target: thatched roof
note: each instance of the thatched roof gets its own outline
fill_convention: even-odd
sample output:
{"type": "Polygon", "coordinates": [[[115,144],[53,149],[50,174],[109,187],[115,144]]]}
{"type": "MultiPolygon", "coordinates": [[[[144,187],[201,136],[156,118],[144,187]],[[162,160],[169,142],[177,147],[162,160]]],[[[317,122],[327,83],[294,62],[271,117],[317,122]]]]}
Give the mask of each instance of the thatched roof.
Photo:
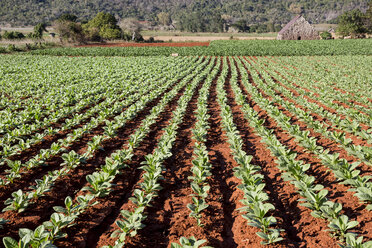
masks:
{"type": "Polygon", "coordinates": [[[290,28],[301,16],[302,15],[298,15],[292,19],[288,24],[287,22],[287,25],[283,28],[282,29],[278,34],[282,34],[290,28]]]}

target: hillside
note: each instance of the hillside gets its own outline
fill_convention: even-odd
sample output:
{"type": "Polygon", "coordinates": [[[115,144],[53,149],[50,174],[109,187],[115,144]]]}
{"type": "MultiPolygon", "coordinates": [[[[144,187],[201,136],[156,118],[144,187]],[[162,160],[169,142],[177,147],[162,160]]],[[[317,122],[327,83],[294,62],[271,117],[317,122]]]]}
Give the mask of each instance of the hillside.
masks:
{"type": "Polygon", "coordinates": [[[0,0],[0,25],[24,26],[33,25],[39,22],[50,22],[63,13],[72,13],[78,16],[81,21],[87,20],[99,12],[103,11],[115,14],[118,18],[129,17],[136,17],[141,20],[155,21],[157,13],[164,12],[168,12],[173,20],[178,20],[189,13],[198,11],[200,15],[208,18],[209,15],[227,15],[233,21],[243,19],[252,24],[256,23],[271,22],[282,24],[288,22],[294,14],[301,12],[304,16],[313,23],[323,23],[333,19],[343,12],[351,9],[358,8],[364,11],[367,7],[368,0],[255,0],[72,0],[0,0]]]}

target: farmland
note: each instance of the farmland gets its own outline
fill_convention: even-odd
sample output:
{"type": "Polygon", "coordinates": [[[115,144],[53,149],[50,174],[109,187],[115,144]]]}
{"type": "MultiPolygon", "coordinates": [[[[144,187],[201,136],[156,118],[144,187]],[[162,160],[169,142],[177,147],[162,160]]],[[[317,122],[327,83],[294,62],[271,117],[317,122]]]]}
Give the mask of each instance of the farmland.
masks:
{"type": "MultiPolygon", "coordinates": [[[[205,47],[189,47],[177,51],[184,55],[209,55],[171,57],[150,55],[169,54],[173,48],[66,48],[34,51],[33,55],[0,55],[0,223],[0,234],[6,247],[19,247],[18,242],[26,242],[31,247],[158,247],[188,247],[177,245],[200,240],[201,246],[224,247],[363,247],[371,247],[372,231],[372,58],[368,47],[347,41],[343,56],[271,56],[277,52],[307,55],[313,47],[294,50],[282,43],[284,51],[279,48],[272,54],[246,54],[248,47],[238,41],[239,49],[231,43],[220,41],[205,47]],[[144,57],[102,57],[108,55],[139,54],[144,57]],[[103,56],[89,57],[98,51],[103,56]]],[[[330,42],[319,43],[319,53],[333,47],[330,42]]],[[[354,42],[371,43],[364,40],[354,42]]]]}
{"type": "Polygon", "coordinates": [[[252,40],[248,41],[240,40],[224,40],[212,41],[209,46],[181,47],[102,47],[86,48],[82,47],[54,48],[30,51],[30,53],[36,55],[78,56],[168,56],[172,53],[177,53],[182,56],[229,56],[233,55],[250,56],[312,56],[317,55],[321,56],[328,55],[372,55],[372,39],[362,39],[358,40],[308,40],[294,41],[288,40],[284,41],[272,40],[252,40]]]}

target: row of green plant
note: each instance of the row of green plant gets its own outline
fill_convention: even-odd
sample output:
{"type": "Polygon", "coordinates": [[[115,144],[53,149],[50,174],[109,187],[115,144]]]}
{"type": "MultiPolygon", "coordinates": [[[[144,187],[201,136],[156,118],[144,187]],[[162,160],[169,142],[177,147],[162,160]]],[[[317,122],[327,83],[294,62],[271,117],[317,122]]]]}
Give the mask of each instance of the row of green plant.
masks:
{"type": "MultiPolygon", "coordinates": [[[[326,93],[320,93],[309,92],[303,88],[301,88],[306,86],[309,88],[313,87],[307,82],[304,82],[302,87],[296,87],[295,87],[293,83],[297,79],[285,72],[286,70],[273,66],[280,74],[286,76],[280,82],[290,89],[296,88],[295,91],[300,94],[297,96],[287,91],[282,92],[287,98],[292,99],[308,110],[321,116],[331,122],[333,127],[346,131],[355,135],[370,143],[372,142],[372,136],[368,129],[362,128],[361,124],[365,124],[368,126],[372,126],[371,120],[365,115],[355,110],[347,108],[333,102],[332,98],[328,98],[326,93]],[[309,101],[309,99],[317,99],[323,106],[313,101],[309,101]],[[334,110],[332,111],[325,107],[330,107],[334,110]]],[[[365,146],[360,148],[352,147],[357,151],[362,152],[366,155],[363,159],[367,161],[370,160],[372,152],[371,148],[365,146]]],[[[326,92],[331,91],[329,88],[326,92]]]]}
{"type": "Polygon", "coordinates": [[[334,40],[288,41],[266,40],[244,40],[214,41],[207,47],[120,47],[107,47],[73,48],[69,47],[63,48],[56,48],[31,51],[30,54],[43,55],[72,56],[168,56],[173,53],[177,53],[182,56],[186,56],[195,55],[204,56],[208,55],[213,56],[231,56],[235,55],[264,56],[308,56],[317,55],[321,56],[330,55],[372,55],[372,39],[362,39],[360,40],[334,40]]]}
{"type": "MultiPolygon", "coordinates": [[[[277,124],[286,132],[291,136],[295,138],[298,143],[306,150],[310,151],[314,156],[320,160],[322,164],[331,170],[338,181],[343,184],[350,185],[352,190],[357,192],[355,195],[359,198],[361,202],[365,202],[368,204],[367,209],[371,209],[372,195],[367,194],[372,191],[372,184],[368,181],[372,178],[369,176],[361,176],[358,167],[360,162],[349,163],[346,159],[339,159],[340,154],[324,148],[316,143],[320,142],[316,137],[312,137],[309,130],[301,130],[300,126],[293,123],[290,117],[285,114],[277,107],[273,104],[279,103],[281,98],[277,96],[275,91],[271,90],[268,86],[264,84],[252,67],[246,65],[251,74],[254,81],[265,94],[271,97],[270,101],[262,95],[256,88],[249,84],[247,89],[251,94],[252,98],[261,108],[265,109],[270,117],[277,121],[277,124]]],[[[324,132],[328,132],[325,129],[324,132]]]]}
{"type": "Polygon", "coordinates": [[[372,58],[369,56],[358,57],[360,56],[340,56],[335,60],[330,57],[324,57],[320,60],[315,57],[299,57],[289,60],[283,57],[274,59],[277,60],[284,65],[292,66],[296,65],[301,68],[306,68],[302,65],[308,64],[307,70],[299,72],[295,71],[291,71],[294,75],[298,75],[307,79],[312,79],[317,85],[317,87],[329,89],[333,93],[340,94],[351,102],[355,100],[371,108],[372,104],[370,96],[372,93],[372,88],[368,86],[372,76],[370,72],[370,65],[372,62],[372,58]]]}
{"type": "Polygon", "coordinates": [[[191,169],[192,175],[187,178],[191,180],[190,185],[194,193],[190,195],[192,198],[192,203],[188,204],[187,206],[190,211],[190,216],[196,218],[198,226],[203,226],[201,219],[201,212],[209,206],[206,201],[210,187],[206,179],[213,174],[211,174],[212,165],[209,161],[208,151],[206,145],[208,129],[210,128],[208,121],[209,117],[207,104],[209,95],[209,90],[212,82],[219,72],[221,61],[218,59],[214,68],[210,74],[208,74],[203,86],[200,90],[197,105],[195,112],[197,120],[193,129],[193,139],[195,140],[193,153],[194,157],[192,161],[192,167],[191,169]]]}
{"type": "MultiPolygon", "coordinates": [[[[297,64],[297,71],[292,68],[288,68],[287,73],[291,73],[290,78],[300,78],[300,81],[304,81],[304,85],[303,88],[308,88],[309,84],[306,82],[316,82],[317,87],[317,93],[327,102],[323,102],[327,105],[331,104],[330,107],[334,107],[336,105],[329,100],[336,100],[339,102],[343,103],[350,108],[366,113],[368,115],[372,115],[371,106],[372,108],[372,103],[367,98],[372,92],[369,86],[371,76],[368,69],[371,62],[369,57],[362,57],[363,65],[357,65],[350,70],[344,67],[344,66],[340,68],[336,66],[329,67],[329,64],[325,65],[323,61],[319,61],[312,58],[306,61],[306,67],[303,61],[297,64]],[[335,85],[341,87],[347,85],[347,89],[353,91],[353,95],[346,95],[343,93],[334,89],[335,85]],[[356,100],[361,103],[368,106],[367,108],[363,106],[354,103],[353,100],[356,100]]],[[[355,58],[350,56],[349,60],[355,58]]],[[[339,59],[343,60],[344,56],[339,59]]],[[[356,117],[357,120],[362,119],[356,117]]]]}
{"type": "Polygon", "coordinates": [[[229,80],[231,85],[234,88],[238,87],[235,82],[237,81],[238,75],[236,70],[231,70],[231,78],[229,79],[227,77],[229,70],[227,59],[225,56],[221,76],[217,82],[217,98],[221,109],[222,125],[226,133],[228,141],[231,150],[235,160],[239,166],[234,168],[236,177],[240,179],[242,183],[237,187],[244,192],[244,197],[241,201],[245,207],[240,208],[240,211],[244,212],[243,217],[248,220],[248,225],[258,228],[260,231],[256,232],[257,235],[265,241],[261,243],[265,245],[279,242],[284,239],[280,235],[281,229],[273,228],[277,223],[275,216],[267,216],[275,209],[274,205],[268,202],[269,198],[265,190],[265,184],[263,181],[263,175],[259,173],[261,169],[259,166],[251,164],[252,156],[247,155],[243,148],[243,140],[234,122],[231,108],[228,104],[227,95],[224,88],[226,80],[229,80]]]}
{"type": "MultiPolygon", "coordinates": [[[[51,144],[50,149],[41,149],[39,153],[25,163],[18,161],[5,160],[6,164],[10,169],[6,171],[7,175],[2,179],[0,181],[1,185],[13,183],[14,179],[21,177],[22,168],[28,169],[22,172],[27,174],[27,170],[44,165],[46,165],[46,161],[52,157],[57,155],[62,152],[66,152],[68,148],[73,145],[76,141],[83,137],[84,134],[103,124],[105,124],[102,128],[105,132],[106,136],[95,136],[88,144],[87,156],[83,158],[85,160],[91,157],[94,151],[99,148],[101,143],[115,134],[115,130],[122,126],[125,122],[126,112],[131,111],[129,116],[134,117],[143,107],[144,109],[146,103],[157,96],[159,90],[164,91],[169,85],[169,83],[175,83],[176,79],[186,74],[174,75],[173,79],[169,81],[165,84],[160,86],[153,85],[153,87],[143,87],[135,94],[131,94],[123,101],[119,102],[111,101],[110,104],[104,105],[99,105],[99,113],[97,117],[92,117],[89,122],[84,125],[80,128],[72,130],[67,136],[67,137],[51,144]],[[115,117],[116,122],[122,123],[122,125],[107,121],[107,118],[112,118],[115,117]],[[121,112],[123,108],[127,108],[125,112],[121,112]]],[[[73,126],[78,125],[83,118],[80,118],[73,126]]],[[[119,95],[119,99],[126,97],[119,95]]]]}
{"type": "MultiPolygon", "coordinates": [[[[87,93],[80,96],[77,95],[71,99],[65,99],[66,104],[61,106],[60,103],[49,104],[47,109],[44,103],[34,104],[30,104],[24,111],[16,112],[10,105],[1,112],[5,122],[1,123],[3,127],[3,136],[0,138],[2,151],[0,151],[1,158],[0,164],[3,164],[5,159],[28,149],[33,145],[40,143],[48,135],[53,135],[61,131],[70,131],[75,126],[85,123],[98,115],[103,115],[114,106],[119,109],[118,103],[120,102],[126,106],[141,98],[143,94],[145,94],[158,85],[164,84],[167,80],[172,79],[177,75],[178,69],[181,71],[188,67],[188,62],[186,59],[184,63],[169,65],[177,69],[171,72],[167,72],[168,67],[164,67],[163,73],[159,73],[159,76],[154,78],[158,82],[150,84],[145,80],[136,84],[137,80],[132,82],[133,87],[128,87],[125,91],[120,88],[113,87],[112,90],[107,90],[107,85],[98,85],[97,89],[91,88],[87,93]],[[53,127],[53,124],[59,121],[65,117],[65,121],[58,127],[53,127]],[[80,111],[87,108],[89,109],[82,114],[76,114],[80,111]],[[105,98],[100,94],[106,91],[105,98]],[[76,104],[71,106],[71,100],[76,104]],[[97,104],[93,107],[89,108],[93,104],[97,104]]],[[[15,108],[19,108],[19,104],[14,104],[15,108]]],[[[137,76],[133,75],[133,80],[137,79],[137,76]]],[[[145,76],[140,78],[146,79],[145,76]]]]}
{"type": "MultiPolygon", "coordinates": [[[[289,99],[295,100],[296,104],[307,111],[311,115],[312,113],[318,115],[327,120],[325,123],[327,126],[348,132],[368,142],[372,141],[371,140],[370,135],[368,131],[361,128],[361,127],[356,120],[351,120],[343,118],[335,113],[330,112],[329,110],[318,104],[308,99],[302,95],[307,91],[296,86],[296,92],[302,94],[296,95],[293,92],[293,81],[289,81],[288,78],[291,76],[284,73],[280,68],[273,67],[277,70],[283,75],[287,75],[279,82],[285,87],[289,90],[281,90],[281,94],[282,94],[289,99]]],[[[273,76],[272,73],[266,72],[271,76],[273,76]]],[[[367,147],[362,148],[367,150],[367,147]]],[[[268,82],[272,82],[269,79],[268,82]]]]}
{"type": "MultiPolygon", "coordinates": [[[[21,240],[17,241],[9,237],[4,237],[3,242],[6,248],[23,247],[55,247],[53,244],[55,240],[65,237],[64,230],[72,225],[79,215],[91,207],[98,203],[98,198],[104,198],[110,193],[115,185],[111,182],[120,174],[120,170],[125,168],[132,157],[134,150],[146,136],[150,131],[150,126],[155,123],[157,118],[164,109],[167,104],[174,98],[181,88],[185,87],[192,78],[205,67],[207,61],[197,66],[196,70],[189,74],[178,84],[170,91],[164,95],[162,99],[157,106],[153,107],[148,116],[143,120],[141,124],[130,137],[126,148],[120,149],[112,153],[98,171],[86,176],[88,184],[80,190],[81,194],[74,200],[69,196],[65,198],[65,206],[54,206],[55,211],[51,216],[49,221],[45,222],[33,231],[22,227],[19,232],[21,240]]],[[[79,161],[75,159],[71,163],[79,165],[79,161]]]]}
{"type": "MultiPolygon", "coordinates": [[[[158,140],[157,146],[154,150],[153,153],[145,155],[145,161],[142,162],[143,166],[140,167],[143,171],[138,187],[134,190],[133,195],[130,199],[135,206],[133,210],[122,210],[119,219],[115,222],[118,228],[117,230],[113,232],[112,237],[116,238],[115,248],[123,246],[128,236],[132,237],[136,235],[138,230],[143,228],[144,226],[143,222],[146,218],[145,212],[147,207],[151,206],[151,203],[162,188],[160,182],[163,178],[162,174],[166,169],[164,165],[164,161],[172,156],[172,148],[175,141],[179,126],[182,122],[186,112],[187,107],[197,87],[206,77],[214,67],[214,62],[211,62],[205,69],[201,71],[195,76],[190,84],[186,88],[184,93],[177,102],[177,108],[172,113],[172,118],[163,130],[163,134],[158,140]]],[[[104,246],[108,248],[113,246],[104,246]]]]}
{"type": "MultiPolygon", "coordinates": [[[[167,83],[150,90],[150,93],[146,94],[142,93],[140,99],[135,102],[131,105],[123,112],[118,115],[112,121],[106,120],[109,116],[102,114],[102,113],[113,114],[102,109],[99,119],[106,124],[102,128],[104,131],[103,135],[95,135],[88,143],[88,147],[86,152],[82,154],[78,154],[73,150],[68,153],[66,152],[62,154],[63,163],[61,163],[61,169],[51,172],[41,180],[39,179],[36,180],[36,186],[30,186],[31,191],[24,193],[20,189],[12,194],[12,198],[10,198],[5,201],[5,205],[9,205],[2,211],[14,211],[23,212],[30,204],[33,199],[34,201],[52,189],[55,181],[63,176],[68,174],[70,171],[83,164],[89,159],[92,158],[97,151],[103,148],[102,143],[115,137],[117,130],[125,126],[127,122],[136,117],[137,115],[145,106],[168,88],[175,84],[178,79],[183,77],[192,70],[189,69],[182,74],[177,75],[173,80],[169,80],[167,83]]],[[[85,133],[90,130],[82,128],[74,130],[71,142],[73,143],[85,133]]],[[[7,161],[8,165],[14,168],[16,163],[19,172],[20,163],[7,161]]],[[[56,153],[62,151],[60,150],[66,151],[67,148],[63,149],[61,144],[58,149],[52,150],[56,153]]],[[[44,161],[48,159],[47,152],[43,152],[42,155],[44,161]]],[[[115,110],[121,111],[124,107],[114,108],[110,107],[115,110]]],[[[86,125],[89,128],[92,121],[86,125]]],[[[147,92],[148,88],[142,88],[147,92]]],[[[96,127],[96,125],[92,125],[92,129],[96,127]]],[[[11,173],[15,173],[13,169],[11,173]]],[[[57,154],[51,153],[55,156],[57,154]]],[[[135,96],[133,93],[131,96],[135,96]]]]}
{"type": "MultiPolygon", "coordinates": [[[[296,115],[297,118],[305,123],[315,131],[332,140],[338,143],[340,147],[346,151],[349,155],[353,155],[361,161],[371,166],[372,164],[372,152],[371,148],[366,146],[355,144],[352,139],[346,137],[345,132],[340,131],[336,130],[330,131],[328,129],[329,127],[326,122],[314,120],[314,117],[309,114],[305,111],[303,109],[299,108],[293,103],[280,97],[272,92],[271,91],[271,96],[286,109],[292,113],[296,115]]],[[[266,71],[256,67],[254,68],[258,71],[265,81],[266,85],[269,86],[269,90],[273,89],[277,93],[287,96],[288,99],[297,99],[290,90],[280,86],[274,82],[270,76],[266,71]]],[[[370,142],[369,136],[367,132],[362,130],[358,124],[354,122],[351,122],[346,119],[342,123],[342,127],[344,131],[355,130],[354,134],[362,134],[363,137],[367,138],[367,141],[370,142]]],[[[262,82],[258,80],[258,83],[263,90],[262,82]]],[[[299,102],[303,100],[300,99],[299,102]]]]}
{"type": "Polygon", "coordinates": [[[36,122],[44,121],[41,119],[48,115],[53,115],[59,116],[59,109],[70,108],[87,98],[94,96],[101,95],[106,92],[120,93],[122,89],[131,90],[130,88],[136,88],[136,83],[131,83],[137,76],[125,71],[116,71],[115,76],[122,78],[125,82],[111,82],[112,87],[108,88],[105,84],[102,84],[102,76],[106,77],[108,73],[114,69],[120,62],[129,68],[137,68],[143,71],[143,77],[148,79],[149,75],[162,69],[162,66],[157,63],[151,67],[147,67],[150,62],[145,61],[141,66],[140,60],[133,59],[117,61],[111,59],[111,63],[106,63],[102,60],[98,59],[94,62],[86,59],[79,59],[79,63],[72,66],[68,59],[54,59],[51,57],[43,57],[22,56],[22,58],[17,56],[1,56],[1,71],[2,75],[1,84],[1,97],[0,102],[1,114],[0,129],[1,135],[16,128],[20,128],[24,124],[31,126],[36,122]],[[40,80],[46,80],[50,73],[53,73],[56,78],[53,82],[48,82],[40,83],[40,80]],[[67,86],[64,91],[60,91],[63,85],[68,82],[67,86]],[[77,77],[73,74],[78,72],[81,78],[77,77]],[[104,64],[105,69],[101,69],[100,64],[104,64]],[[26,70],[32,70],[32,73],[26,73],[26,70]],[[67,73],[63,70],[70,71],[72,73],[67,73]]]}
{"type": "MultiPolygon", "coordinates": [[[[363,242],[363,237],[349,231],[360,224],[356,221],[350,220],[347,215],[342,214],[343,210],[341,204],[331,201],[327,198],[328,192],[321,184],[315,184],[315,178],[306,173],[309,169],[311,165],[305,163],[297,158],[297,154],[281,143],[273,133],[273,129],[269,129],[264,126],[264,120],[260,118],[258,114],[248,103],[240,88],[233,80],[231,83],[235,96],[235,100],[241,107],[246,119],[262,139],[275,157],[279,168],[282,172],[281,176],[284,180],[292,183],[296,188],[302,198],[300,199],[301,205],[311,210],[312,216],[316,218],[322,218],[327,220],[330,234],[338,239],[342,247],[369,247],[371,242],[363,242]]],[[[251,97],[260,98],[260,94],[256,91],[249,91],[250,87],[248,74],[241,63],[237,61],[241,74],[243,84],[249,93],[251,97]]],[[[235,66],[232,62],[232,71],[235,66]]],[[[268,106],[271,106],[269,101],[268,106]]]]}
{"type": "MultiPolygon", "coordinates": [[[[357,130],[361,130],[361,124],[366,124],[364,125],[372,126],[372,121],[369,117],[372,113],[366,108],[359,107],[355,104],[351,107],[347,107],[340,104],[336,101],[344,102],[339,98],[343,97],[331,93],[335,90],[327,89],[323,89],[321,88],[316,92],[309,90],[304,90],[311,87],[311,81],[305,82],[300,87],[296,87],[297,91],[304,96],[308,96],[310,98],[315,99],[329,108],[336,112],[336,115],[341,117],[341,119],[347,124],[352,123],[353,127],[352,128],[357,130]],[[367,115],[361,112],[360,111],[366,112],[367,115]]],[[[371,139],[372,135],[368,134],[366,136],[371,139]]],[[[290,76],[288,78],[293,82],[290,76]]],[[[349,102],[348,105],[352,105],[349,102]]]]}

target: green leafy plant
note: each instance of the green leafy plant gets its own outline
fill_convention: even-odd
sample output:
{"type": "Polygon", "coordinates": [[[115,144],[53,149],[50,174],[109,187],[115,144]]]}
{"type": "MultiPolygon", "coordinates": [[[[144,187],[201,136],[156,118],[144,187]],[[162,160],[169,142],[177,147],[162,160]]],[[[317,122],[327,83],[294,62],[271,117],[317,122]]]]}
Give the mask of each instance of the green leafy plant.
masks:
{"type": "Polygon", "coordinates": [[[17,191],[12,193],[12,197],[14,198],[9,198],[5,201],[5,205],[9,205],[2,210],[4,212],[9,211],[13,211],[22,212],[27,208],[30,203],[30,199],[29,195],[22,193],[24,192],[20,189],[17,191]]]}
{"type": "Polygon", "coordinates": [[[207,248],[213,248],[209,246],[204,246],[202,247],[200,246],[206,242],[206,240],[198,240],[193,236],[189,237],[191,238],[181,237],[180,240],[180,244],[174,243],[171,244],[171,248],[207,248]]]}
{"type": "Polygon", "coordinates": [[[339,237],[341,241],[344,241],[347,230],[351,229],[355,227],[360,223],[356,221],[349,221],[349,219],[346,215],[342,215],[337,218],[331,221],[331,223],[327,226],[331,228],[332,233],[334,233],[334,235],[339,237]]]}
{"type": "Polygon", "coordinates": [[[115,237],[119,237],[119,242],[123,243],[128,235],[132,237],[136,235],[138,230],[143,228],[145,224],[142,224],[142,219],[143,221],[146,217],[143,213],[144,207],[139,207],[133,212],[131,212],[126,210],[122,210],[121,212],[121,216],[120,220],[117,220],[116,223],[119,228],[119,230],[117,230],[110,236],[115,237]]]}
{"type": "Polygon", "coordinates": [[[87,181],[90,185],[85,187],[81,190],[85,191],[89,191],[89,192],[97,197],[103,197],[108,195],[111,190],[112,185],[111,182],[114,178],[115,177],[105,172],[94,172],[93,174],[89,175],[86,176],[87,181]]]}

